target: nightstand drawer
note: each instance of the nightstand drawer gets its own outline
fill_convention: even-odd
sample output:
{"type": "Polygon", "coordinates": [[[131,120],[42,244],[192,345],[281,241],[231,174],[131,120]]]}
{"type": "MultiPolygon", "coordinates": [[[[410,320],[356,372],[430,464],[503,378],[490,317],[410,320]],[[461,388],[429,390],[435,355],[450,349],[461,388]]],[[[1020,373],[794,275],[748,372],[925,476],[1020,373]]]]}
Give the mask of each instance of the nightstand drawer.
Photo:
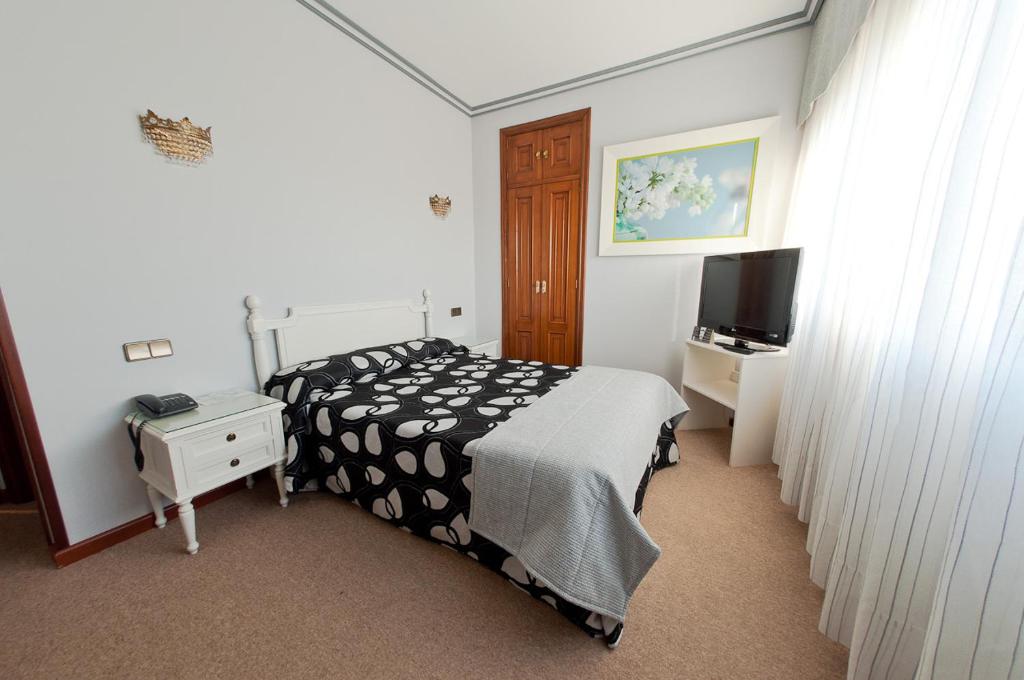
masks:
{"type": "Polygon", "coordinates": [[[186,464],[186,478],[190,488],[196,490],[216,486],[239,477],[243,472],[247,473],[267,467],[276,461],[274,441],[269,439],[260,444],[239,447],[235,449],[218,451],[218,455],[210,455],[186,464]]]}
{"type": "Polygon", "coordinates": [[[191,437],[181,442],[181,460],[188,488],[194,491],[201,488],[206,488],[223,478],[225,482],[238,477],[243,470],[250,470],[268,466],[275,461],[275,444],[271,418],[280,416],[264,414],[257,417],[238,420],[223,426],[213,428],[191,437]]]}
{"type": "Polygon", "coordinates": [[[194,463],[200,466],[206,465],[211,459],[232,458],[231,452],[271,439],[273,435],[270,418],[265,415],[255,419],[240,420],[225,426],[211,429],[182,442],[185,466],[190,467],[194,463]]]}

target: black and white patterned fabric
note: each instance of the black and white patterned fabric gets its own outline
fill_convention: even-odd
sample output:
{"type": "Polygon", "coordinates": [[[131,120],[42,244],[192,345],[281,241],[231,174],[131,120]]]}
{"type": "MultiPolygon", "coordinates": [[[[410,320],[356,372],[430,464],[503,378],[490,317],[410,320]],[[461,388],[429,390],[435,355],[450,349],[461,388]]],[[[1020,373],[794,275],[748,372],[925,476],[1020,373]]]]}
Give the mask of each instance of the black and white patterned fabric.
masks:
{"type": "Polygon", "coordinates": [[[457,349],[466,350],[446,339],[424,338],[419,340],[362,349],[357,351],[305,362],[281,369],[269,379],[264,387],[266,394],[287,403],[282,415],[287,448],[286,481],[287,491],[293,492],[318,488],[316,477],[309,474],[306,457],[302,455],[306,435],[310,430],[308,416],[311,402],[324,397],[324,391],[343,385],[366,383],[416,361],[433,358],[457,349]]]}
{"type": "MultiPolygon", "coordinates": [[[[325,489],[342,496],[395,525],[469,555],[535,597],[546,602],[590,634],[616,644],[623,626],[562,599],[526,570],[513,555],[470,530],[468,522],[472,485],[472,459],[463,453],[466,446],[571,377],[577,368],[486,357],[442,339],[426,339],[363,350],[283,369],[267,383],[267,393],[286,401],[285,417],[288,442],[287,484],[290,491],[325,489]]],[[[634,511],[639,515],[652,472],[679,461],[671,423],[665,423],[659,433],[652,433],[652,458],[636,493],[634,511]]]]}

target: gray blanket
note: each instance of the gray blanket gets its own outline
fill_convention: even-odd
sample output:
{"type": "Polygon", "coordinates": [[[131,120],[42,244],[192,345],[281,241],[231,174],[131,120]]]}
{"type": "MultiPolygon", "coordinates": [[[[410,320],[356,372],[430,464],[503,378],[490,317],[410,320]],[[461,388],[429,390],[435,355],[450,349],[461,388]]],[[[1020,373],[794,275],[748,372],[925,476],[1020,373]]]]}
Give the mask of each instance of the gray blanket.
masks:
{"type": "Polygon", "coordinates": [[[650,461],[662,423],[688,409],[679,395],[662,377],[640,372],[599,367],[584,367],[573,377],[483,437],[465,452],[474,456],[470,528],[516,556],[526,568],[564,598],[591,611],[622,621],[634,590],[661,553],[632,511],[635,492],[650,461]]]}

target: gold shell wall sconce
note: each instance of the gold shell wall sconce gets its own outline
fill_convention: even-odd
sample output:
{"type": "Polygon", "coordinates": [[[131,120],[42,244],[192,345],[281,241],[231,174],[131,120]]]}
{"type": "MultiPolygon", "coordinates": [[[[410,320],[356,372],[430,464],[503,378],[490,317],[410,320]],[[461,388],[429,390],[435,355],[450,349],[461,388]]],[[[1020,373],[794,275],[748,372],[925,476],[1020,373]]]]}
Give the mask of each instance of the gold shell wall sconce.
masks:
{"type": "Polygon", "coordinates": [[[203,128],[192,123],[187,116],[178,121],[161,118],[150,109],[146,114],[138,117],[144,135],[157,149],[161,153],[172,160],[192,165],[201,163],[213,152],[211,127],[203,128]]]}
{"type": "Polygon", "coordinates": [[[429,198],[429,201],[431,209],[435,215],[442,219],[447,218],[451,209],[452,202],[449,196],[442,197],[435,194],[429,198]]]}

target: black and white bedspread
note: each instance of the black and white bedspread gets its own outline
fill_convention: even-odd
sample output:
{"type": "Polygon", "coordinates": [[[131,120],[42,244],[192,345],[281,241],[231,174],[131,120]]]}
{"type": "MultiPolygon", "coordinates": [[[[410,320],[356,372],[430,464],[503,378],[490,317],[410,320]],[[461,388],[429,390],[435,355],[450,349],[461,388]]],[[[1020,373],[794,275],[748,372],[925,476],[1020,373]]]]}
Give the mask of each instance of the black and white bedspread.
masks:
{"type": "MultiPolygon", "coordinates": [[[[286,480],[289,491],[324,489],[340,495],[392,523],[473,557],[531,595],[548,603],[588,633],[615,644],[621,634],[622,624],[566,601],[527,571],[513,555],[469,529],[468,520],[473,481],[471,458],[462,453],[466,444],[480,437],[569,378],[577,368],[486,357],[442,339],[426,339],[366,349],[282,369],[266,385],[267,393],[288,403],[284,413],[288,453],[286,480]]],[[[654,471],[679,460],[671,423],[667,422],[652,440],[652,456],[635,495],[634,513],[640,514],[647,484],[654,471]]]]}

